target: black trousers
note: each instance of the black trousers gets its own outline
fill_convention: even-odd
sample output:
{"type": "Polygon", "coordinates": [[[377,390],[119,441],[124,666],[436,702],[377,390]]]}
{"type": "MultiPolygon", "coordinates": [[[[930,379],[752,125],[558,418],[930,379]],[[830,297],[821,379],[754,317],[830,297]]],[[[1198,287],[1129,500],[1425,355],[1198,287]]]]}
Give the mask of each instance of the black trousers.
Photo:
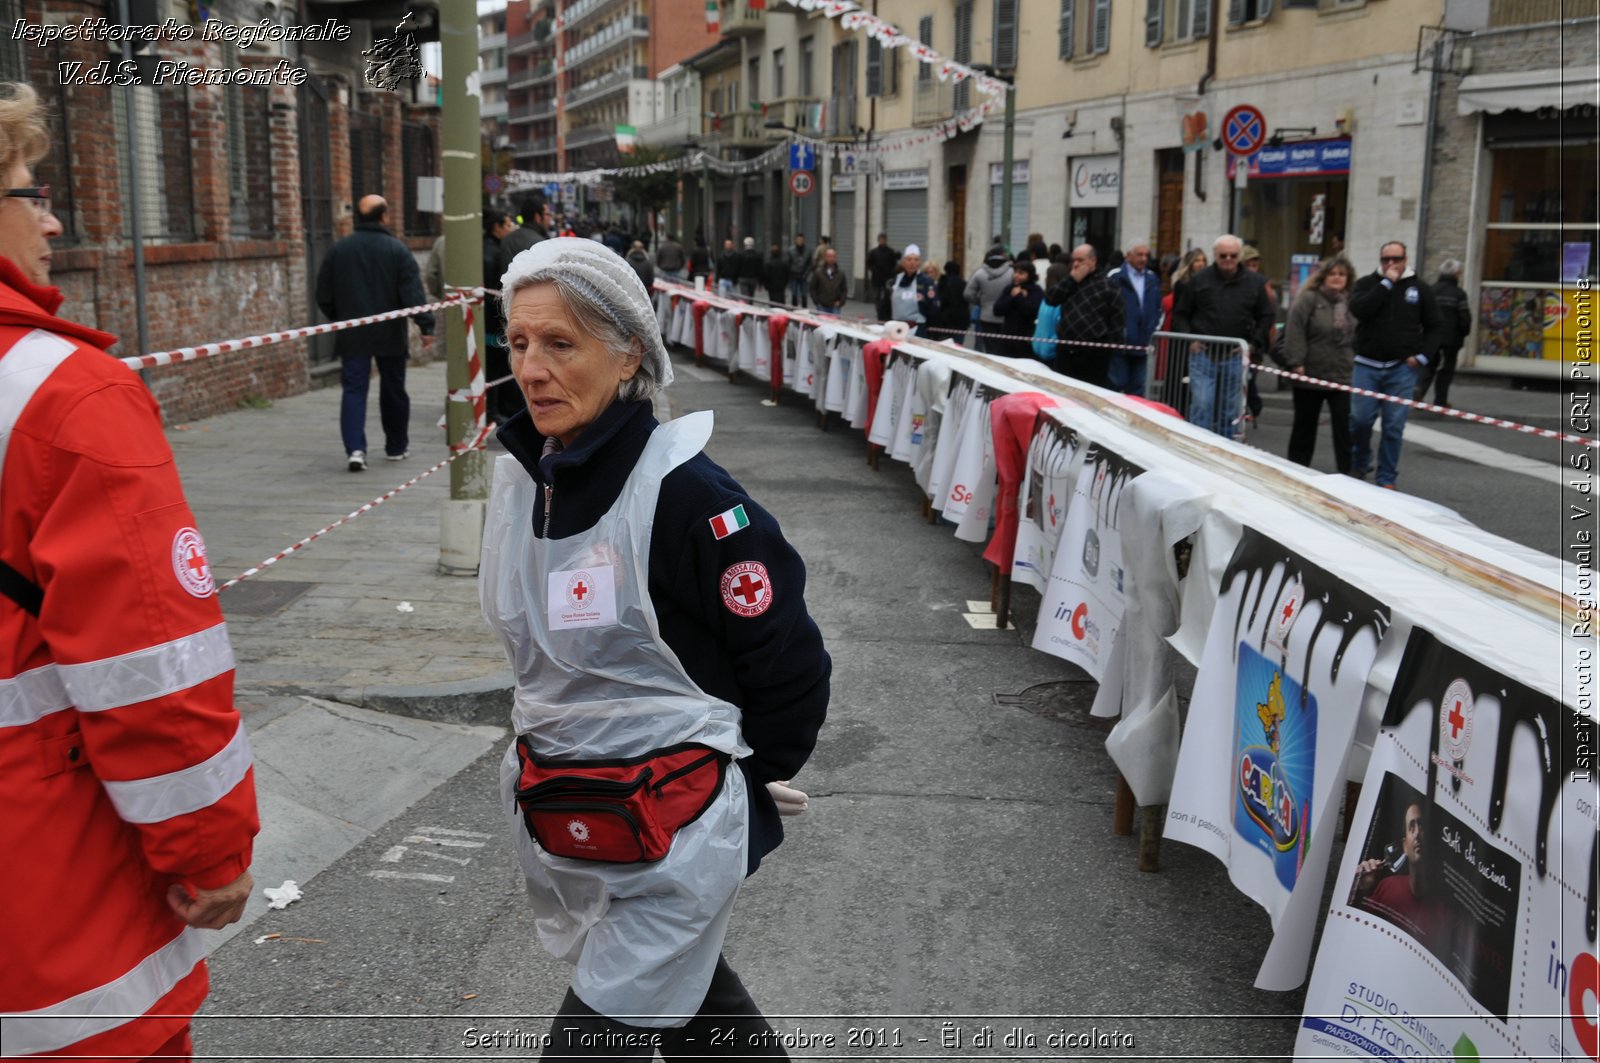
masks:
{"type": "Polygon", "coordinates": [[[1413,401],[1423,401],[1431,384],[1435,384],[1435,403],[1441,405],[1447,404],[1449,388],[1455,376],[1459,352],[1459,348],[1446,350],[1442,348],[1427,365],[1419,370],[1417,382],[1413,396],[1413,401]]]}
{"type": "Polygon", "coordinates": [[[543,1059],[596,1058],[648,1063],[658,1051],[662,1059],[687,1063],[715,1060],[720,1061],[789,1058],[777,1036],[726,959],[720,955],[706,996],[697,1015],[682,1027],[664,1029],[633,1026],[604,1016],[591,1009],[569,988],[552,1023],[543,1059]]]}
{"type": "Polygon", "coordinates": [[[1294,414],[1287,454],[1290,461],[1308,467],[1313,455],[1322,406],[1326,402],[1330,415],[1336,467],[1338,472],[1347,474],[1351,471],[1350,393],[1297,385],[1293,390],[1294,414]]]}

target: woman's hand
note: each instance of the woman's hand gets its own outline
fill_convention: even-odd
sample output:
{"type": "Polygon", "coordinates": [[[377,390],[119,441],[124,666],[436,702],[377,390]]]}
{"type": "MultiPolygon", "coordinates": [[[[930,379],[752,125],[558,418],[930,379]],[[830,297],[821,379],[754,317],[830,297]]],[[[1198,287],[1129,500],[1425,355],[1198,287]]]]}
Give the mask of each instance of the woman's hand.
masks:
{"type": "Polygon", "coordinates": [[[808,794],[791,787],[786,780],[766,783],[769,793],[776,803],[780,816],[797,816],[808,810],[808,794]]]}

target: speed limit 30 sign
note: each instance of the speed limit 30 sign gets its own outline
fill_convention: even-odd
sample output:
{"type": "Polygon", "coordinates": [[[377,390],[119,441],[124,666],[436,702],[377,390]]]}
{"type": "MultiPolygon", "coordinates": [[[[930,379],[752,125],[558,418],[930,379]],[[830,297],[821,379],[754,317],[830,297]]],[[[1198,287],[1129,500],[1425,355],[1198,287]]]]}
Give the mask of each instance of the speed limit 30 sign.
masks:
{"type": "Polygon", "coordinates": [[[813,171],[801,170],[796,170],[791,172],[789,180],[789,186],[792,193],[797,196],[802,197],[811,195],[815,188],[815,180],[813,171]]]}

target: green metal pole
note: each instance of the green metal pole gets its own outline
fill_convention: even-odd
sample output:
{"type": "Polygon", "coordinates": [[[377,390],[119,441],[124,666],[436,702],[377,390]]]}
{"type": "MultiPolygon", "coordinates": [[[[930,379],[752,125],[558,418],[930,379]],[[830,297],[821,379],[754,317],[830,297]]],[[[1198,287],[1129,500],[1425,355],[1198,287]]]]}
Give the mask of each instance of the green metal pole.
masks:
{"type": "Polygon", "coordinates": [[[1003,135],[1002,187],[1000,233],[1002,243],[1007,249],[1011,249],[1010,231],[1012,210],[1013,188],[1015,105],[1015,86],[1009,79],[1006,84],[1003,135]]]}
{"type": "MultiPolygon", "coordinates": [[[[478,30],[474,0],[440,0],[441,64],[445,258],[444,276],[447,286],[471,288],[483,285],[481,249],[481,195],[483,175],[479,139],[479,97],[467,93],[467,79],[477,69],[478,30]]],[[[441,523],[441,571],[466,575],[476,574],[489,481],[485,453],[480,450],[460,456],[451,466],[451,496],[444,506],[441,523]]],[[[442,315],[447,354],[447,386],[453,394],[464,394],[471,386],[463,313],[453,308],[442,315]]],[[[474,430],[474,411],[470,402],[446,401],[447,440],[453,447],[470,441],[474,430]]],[[[485,353],[482,305],[474,307],[474,340],[481,359],[485,353]]]]}

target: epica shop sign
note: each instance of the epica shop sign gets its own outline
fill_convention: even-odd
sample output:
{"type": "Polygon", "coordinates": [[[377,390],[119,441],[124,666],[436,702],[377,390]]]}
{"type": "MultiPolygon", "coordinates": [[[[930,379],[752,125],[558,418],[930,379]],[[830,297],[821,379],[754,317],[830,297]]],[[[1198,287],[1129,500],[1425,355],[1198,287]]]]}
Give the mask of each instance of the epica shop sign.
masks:
{"type": "Polygon", "coordinates": [[[1078,208],[1117,207],[1120,187],[1120,167],[1118,154],[1111,154],[1077,157],[1070,160],[1069,170],[1071,181],[1071,207],[1078,208]]]}

